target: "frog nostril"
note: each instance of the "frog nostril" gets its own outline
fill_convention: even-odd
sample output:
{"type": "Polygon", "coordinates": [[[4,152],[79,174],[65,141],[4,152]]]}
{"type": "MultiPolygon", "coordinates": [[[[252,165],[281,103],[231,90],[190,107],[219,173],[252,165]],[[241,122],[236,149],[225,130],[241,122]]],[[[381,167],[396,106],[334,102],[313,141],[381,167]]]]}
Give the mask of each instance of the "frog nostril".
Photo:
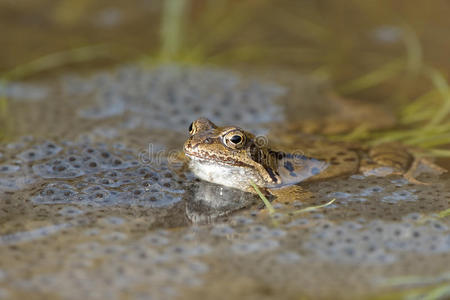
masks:
{"type": "Polygon", "coordinates": [[[214,141],[210,138],[206,138],[204,141],[204,143],[209,144],[210,144],[214,141]]]}

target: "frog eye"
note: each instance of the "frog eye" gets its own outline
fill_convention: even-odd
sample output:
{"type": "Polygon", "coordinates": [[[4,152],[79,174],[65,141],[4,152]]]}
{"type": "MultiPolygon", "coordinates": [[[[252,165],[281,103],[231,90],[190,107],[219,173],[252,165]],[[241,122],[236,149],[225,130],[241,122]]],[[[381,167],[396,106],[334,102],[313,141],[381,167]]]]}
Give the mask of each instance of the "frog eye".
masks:
{"type": "Polygon", "coordinates": [[[194,122],[192,122],[189,126],[188,131],[189,129],[189,134],[192,135],[196,133],[197,129],[195,125],[194,126],[194,122]]]}
{"type": "Polygon", "coordinates": [[[245,144],[246,140],[246,139],[245,135],[241,132],[237,131],[234,131],[227,133],[223,138],[224,143],[227,147],[235,149],[237,149],[241,147],[245,144]]]}

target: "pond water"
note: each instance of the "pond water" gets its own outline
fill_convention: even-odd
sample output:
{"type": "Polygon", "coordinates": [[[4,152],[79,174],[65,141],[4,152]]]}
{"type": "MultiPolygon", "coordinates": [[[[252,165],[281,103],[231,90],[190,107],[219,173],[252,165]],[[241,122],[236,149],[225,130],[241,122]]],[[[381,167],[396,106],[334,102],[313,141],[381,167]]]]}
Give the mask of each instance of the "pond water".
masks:
{"type": "MultiPolygon", "coordinates": [[[[300,183],[304,193],[300,199],[273,202],[276,212],[270,216],[256,195],[200,181],[186,167],[182,146],[188,135],[188,125],[199,117],[207,117],[219,124],[237,125],[280,142],[287,141],[291,148],[301,144],[301,132],[311,134],[345,132],[359,124],[375,129],[392,126],[396,120],[386,106],[350,101],[336,95],[327,81],[308,72],[294,72],[284,69],[212,66],[207,64],[157,63],[150,66],[134,62],[105,65],[101,62],[86,71],[70,66],[24,80],[5,81],[0,87],[1,95],[8,100],[7,114],[2,117],[4,138],[0,146],[0,299],[190,299],[206,298],[279,299],[355,299],[397,295],[411,290],[419,300],[430,288],[447,286],[450,279],[450,222],[437,214],[450,206],[450,174],[421,173],[417,178],[428,185],[412,184],[400,175],[378,176],[361,174],[351,159],[340,176],[300,183]],[[336,198],[332,204],[310,212],[292,213],[307,207],[324,204],[336,198]]],[[[74,24],[87,20],[107,31],[139,14],[117,6],[92,17],[82,16],[74,19],[74,24]]],[[[151,13],[157,15],[160,6],[140,3],[151,13]]],[[[339,153],[334,143],[328,148],[320,148],[321,153],[339,153]]],[[[392,33],[379,31],[380,39],[392,40],[392,33]]],[[[438,164],[449,167],[450,161],[443,159],[438,164]]],[[[53,41],[56,33],[50,32],[47,41],[53,41]]],[[[93,4],[87,10],[98,11],[93,4]]]]}

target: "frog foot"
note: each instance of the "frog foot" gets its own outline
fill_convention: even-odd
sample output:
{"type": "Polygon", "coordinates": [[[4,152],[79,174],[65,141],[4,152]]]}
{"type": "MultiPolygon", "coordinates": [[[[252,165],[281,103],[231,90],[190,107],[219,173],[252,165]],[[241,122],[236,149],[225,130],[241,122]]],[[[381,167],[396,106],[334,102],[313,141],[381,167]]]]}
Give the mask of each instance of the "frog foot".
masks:
{"type": "Polygon", "coordinates": [[[403,173],[403,177],[413,184],[430,185],[431,183],[424,182],[417,179],[417,177],[422,173],[430,173],[436,175],[440,175],[448,171],[447,170],[433,163],[430,159],[423,157],[420,158],[415,158],[408,171],[403,173]]]}
{"type": "Polygon", "coordinates": [[[376,146],[369,150],[368,156],[361,160],[360,166],[360,170],[365,176],[372,175],[379,176],[398,175],[402,176],[413,184],[429,185],[428,184],[417,179],[418,176],[423,173],[429,173],[435,175],[439,175],[447,171],[447,170],[435,164],[428,158],[413,153],[402,145],[394,143],[384,143],[376,146]]]}
{"type": "Polygon", "coordinates": [[[382,177],[390,175],[397,175],[401,176],[406,179],[409,183],[421,185],[430,185],[431,183],[424,182],[417,179],[418,176],[423,173],[428,173],[434,175],[440,175],[448,171],[447,170],[435,164],[429,159],[424,157],[414,158],[412,162],[408,168],[403,168],[388,166],[384,164],[371,164],[370,167],[361,168],[362,173],[366,176],[374,175],[375,176],[382,177]]]}

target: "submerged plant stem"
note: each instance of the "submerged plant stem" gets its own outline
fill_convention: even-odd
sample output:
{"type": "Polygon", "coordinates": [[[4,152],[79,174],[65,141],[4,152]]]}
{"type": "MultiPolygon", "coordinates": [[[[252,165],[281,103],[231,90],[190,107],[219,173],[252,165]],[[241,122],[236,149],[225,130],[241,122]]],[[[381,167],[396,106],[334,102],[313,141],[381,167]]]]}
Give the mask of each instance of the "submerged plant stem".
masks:
{"type": "Polygon", "coordinates": [[[250,181],[250,183],[255,190],[258,195],[264,203],[268,210],[270,214],[272,214],[276,211],[275,210],[268,199],[264,196],[256,184],[252,181],[250,181]]]}
{"type": "Polygon", "coordinates": [[[188,4],[188,0],[165,0],[164,5],[161,28],[161,43],[162,41],[160,57],[164,60],[173,60],[179,53],[180,47],[182,43],[182,23],[186,8],[188,4]]]}

